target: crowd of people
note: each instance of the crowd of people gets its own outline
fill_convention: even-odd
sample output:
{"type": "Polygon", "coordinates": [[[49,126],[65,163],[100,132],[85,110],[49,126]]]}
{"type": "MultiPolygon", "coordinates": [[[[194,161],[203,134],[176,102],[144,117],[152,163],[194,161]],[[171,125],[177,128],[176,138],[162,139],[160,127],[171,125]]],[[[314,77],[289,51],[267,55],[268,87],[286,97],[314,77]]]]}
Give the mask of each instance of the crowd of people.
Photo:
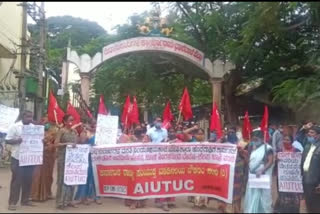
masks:
{"type": "MultiPolygon", "coordinates": [[[[201,143],[205,142],[216,143],[226,143],[237,144],[238,150],[235,166],[232,211],[236,213],[269,213],[273,212],[280,213],[300,213],[300,201],[304,199],[309,213],[315,213],[320,212],[320,166],[320,128],[311,122],[307,122],[301,126],[296,133],[284,131],[283,127],[278,124],[271,124],[269,128],[270,141],[265,142],[265,135],[258,129],[253,130],[249,143],[244,142],[241,136],[241,130],[233,126],[228,126],[223,136],[219,138],[215,131],[210,132],[209,136],[205,137],[205,131],[196,124],[186,123],[178,123],[167,129],[163,127],[162,120],[159,116],[151,126],[145,123],[141,123],[129,130],[124,130],[118,137],[118,143],[129,143],[144,142],[159,143],[163,142],[174,143],[188,142],[193,143],[201,143]],[[302,152],[301,170],[304,193],[281,192],[273,193],[271,189],[277,189],[277,152],[302,152]],[[248,174],[253,174],[258,177],[265,175],[270,176],[271,184],[274,188],[266,189],[248,188],[248,174]],[[273,203],[273,197],[277,196],[277,200],[273,203]]],[[[74,147],[78,144],[88,144],[94,147],[95,137],[96,121],[92,119],[84,124],[74,124],[72,115],[64,115],[62,126],[50,123],[45,118],[37,124],[45,125],[44,152],[43,165],[19,167],[19,146],[22,141],[21,134],[23,125],[34,124],[32,112],[26,111],[21,114],[21,119],[10,128],[5,138],[6,144],[10,146],[11,158],[11,170],[12,174],[9,199],[9,210],[16,210],[21,191],[21,206],[34,206],[33,201],[44,201],[54,199],[52,192],[54,166],[57,162],[57,191],[55,195],[56,208],[63,210],[69,207],[75,208],[80,203],[87,205],[94,203],[100,205],[102,203],[95,190],[91,158],[89,155],[89,166],[87,183],[76,187],[64,184],[64,173],[66,148],[69,144],[74,147]]],[[[197,209],[205,208],[211,201],[215,201],[220,212],[226,212],[227,204],[217,199],[199,196],[189,196],[188,201],[197,209]]],[[[155,205],[166,211],[175,207],[175,197],[155,199],[155,205]]],[[[124,205],[134,209],[146,207],[146,200],[125,200],[124,205]]]]}

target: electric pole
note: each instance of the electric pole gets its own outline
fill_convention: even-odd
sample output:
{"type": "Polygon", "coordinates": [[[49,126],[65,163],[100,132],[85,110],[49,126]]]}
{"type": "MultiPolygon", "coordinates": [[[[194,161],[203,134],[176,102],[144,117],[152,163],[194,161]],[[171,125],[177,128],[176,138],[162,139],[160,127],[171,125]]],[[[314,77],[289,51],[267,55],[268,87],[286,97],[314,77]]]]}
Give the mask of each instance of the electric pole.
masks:
{"type": "Polygon", "coordinates": [[[20,103],[19,101],[20,112],[23,112],[25,109],[26,94],[25,87],[25,80],[26,64],[27,44],[27,6],[28,8],[27,2],[23,2],[21,3],[22,9],[22,25],[21,44],[21,59],[20,66],[19,85],[19,93],[20,103]]]}
{"type": "Polygon", "coordinates": [[[39,47],[38,76],[38,90],[36,102],[36,108],[37,110],[36,115],[36,119],[38,120],[43,116],[44,108],[44,98],[43,93],[44,95],[43,73],[45,66],[45,39],[46,35],[45,28],[45,17],[44,6],[44,2],[41,2],[41,6],[39,12],[39,14],[40,18],[38,23],[39,25],[40,36],[39,43],[39,47]]]}

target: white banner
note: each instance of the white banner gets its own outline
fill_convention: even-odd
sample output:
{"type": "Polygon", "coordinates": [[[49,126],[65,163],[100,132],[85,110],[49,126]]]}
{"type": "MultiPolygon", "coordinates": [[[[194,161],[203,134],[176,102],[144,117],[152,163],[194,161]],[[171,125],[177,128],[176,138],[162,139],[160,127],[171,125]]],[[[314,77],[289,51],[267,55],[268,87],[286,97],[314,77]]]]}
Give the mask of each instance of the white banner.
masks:
{"type": "Polygon", "coordinates": [[[66,152],[65,166],[64,179],[64,183],[67,185],[81,185],[86,184],[87,180],[88,168],[89,162],[88,164],[89,159],[90,145],[83,144],[85,145],[77,145],[74,149],[72,146],[68,146],[66,152]]]}
{"type": "Polygon", "coordinates": [[[299,152],[294,153],[288,152],[280,152],[282,153],[278,153],[278,177],[279,191],[282,192],[288,192],[303,193],[303,189],[301,172],[300,168],[301,158],[302,154],[299,152]]]}
{"type": "Polygon", "coordinates": [[[118,128],[118,120],[119,120],[118,116],[108,116],[100,114],[98,114],[97,123],[96,133],[95,140],[95,145],[115,144],[116,144],[117,140],[118,128]]]}
{"type": "Polygon", "coordinates": [[[10,126],[14,124],[17,119],[19,115],[19,109],[17,108],[13,108],[5,106],[0,104],[0,132],[7,133],[8,130],[10,126]]]}
{"type": "Polygon", "coordinates": [[[23,140],[20,146],[19,161],[19,166],[21,166],[42,165],[43,161],[43,148],[44,130],[44,126],[38,125],[24,125],[22,128],[22,138],[23,140]]]}

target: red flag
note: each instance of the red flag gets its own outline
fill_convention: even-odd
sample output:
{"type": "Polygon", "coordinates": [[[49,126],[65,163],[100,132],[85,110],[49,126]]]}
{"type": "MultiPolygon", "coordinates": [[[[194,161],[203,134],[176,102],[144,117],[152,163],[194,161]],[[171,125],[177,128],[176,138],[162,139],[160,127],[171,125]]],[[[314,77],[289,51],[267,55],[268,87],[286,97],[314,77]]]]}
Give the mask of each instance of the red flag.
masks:
{"type": "Polygon", "coordinates": [[[246,111],[244,118],[242,130],[242,135],[244,140],[249,141],[250,141],[250,136],[252,131],[252,127],[250,121],[248,113],[248,111],[246,111]]]}
{"type": "Polygon", "coordinates": [[[166,128],[167,129],[171,127],[171,122],[174,118],[174,117],[171,111],[171,105],[170,101],[168,101],[165,107],[163,114],[163,128],[166,128]]]}
{"type": "Polygon", "coordinates": [[[80,123],[81,119],[79,114],[76,109],[72,106],[72,105],[68,100],[67,109],[67,114],[70,114],[74,119],[73,125],[80,123]]]}
{"type": "Polygon", "coordinates": [[[191,105],[190,98],[188,91],[186,86],[185,88],[179,105],[179,110],[182,114],[185,120],[188,120],[194,117],[193,116],[191,105]]]}
{"type": "Polygon", "coordinates": [[[264,114],[261,122],[260,128],[263,133],[264,137],[264,141],[267,142],[269,142],[269,138],[270,138],[268,131],[268,123],[269,117],[268,112],[268,108],[265,104],[264,110],[264,114]]]}
{"type": "Polygon", "coordinates": [[[215,131],[217,135],[217,139],[220,139],[222,136],[222,131],[221,127],[220,118],[218,110],[216,103],[214,103],[212,111],[211,120],[210,129],[211,131],[215,131]]]}
{"type": "Polygon", "coordinates": [[[98,114],[100,114],[107,115],[108,113],[107,109],[104,102],[104,98],[103,95],[100,95],[100,99],[99,104],[98,114]]]}
{"type": "Polygon", "coordinates": [[[135,95],[133,98],[133,101],[132,108],[129,114],[130,116],[129,115],[130,120],[129,118],[130,124],[129,122],[130,126],[132,124],[137,124],[141,123],[139,121],[139,113],[136,97],[135,95]]]}
{"type": "Polygon", "coordinates": [[[128,120],[130,119],[128,114],[130,109],[131,104],[130,100],[130,96],[128,95],[124,104],[122,113],[121,117],[121,121],[124,125],[124,128],[127,128],[130,121],[128,120]]]}
{"type": "Polygon", "coordinates": [[[48,107],[47,111],[48,117],[48,121],[55,123],[57,123],[61,124],[63,119],[64,113],[59,106],[56,99],[53,94],[52,91],[50,91],[49,96],[48,107]]]}

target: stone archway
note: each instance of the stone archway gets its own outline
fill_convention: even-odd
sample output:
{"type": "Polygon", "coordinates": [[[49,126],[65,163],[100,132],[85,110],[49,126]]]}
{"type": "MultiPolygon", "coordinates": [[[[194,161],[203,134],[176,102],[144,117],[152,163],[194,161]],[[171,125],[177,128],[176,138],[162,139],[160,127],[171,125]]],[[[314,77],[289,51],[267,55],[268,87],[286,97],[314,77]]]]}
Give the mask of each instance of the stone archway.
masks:
{"type": "MultiPolygon", "coordinates": [[[[208,75],[212,86],[212,93],[213,95],[212,100],[217,103],[220,110],[221,102],[221,91],[223,76],[231,70],[234,69],[234,65],[229,62],[225,63],[221,60],[217,60],[213,62],[206,58],[203,52],[187,44],[173,39],[162,37],[138,37],[116,42],[104,47],[102,51],[97,53],[91,58],[87,53],[80,56],[69,46],[67,50],[67,62],[64,62],[64,65],[69,62],[73,63],[80,69],[81,87],[81,94],[87,104],[89,104],[89,92],[91,79],[97,68],[110,59],[124,54],[136,52],[155,52],[172,54],[185,60],[195,65],[208,75]]],[[[62,87],[65,88],[67,83],[66,77],[67,67],[69,66],[63,66],[62,75],[62,87]]]]}

